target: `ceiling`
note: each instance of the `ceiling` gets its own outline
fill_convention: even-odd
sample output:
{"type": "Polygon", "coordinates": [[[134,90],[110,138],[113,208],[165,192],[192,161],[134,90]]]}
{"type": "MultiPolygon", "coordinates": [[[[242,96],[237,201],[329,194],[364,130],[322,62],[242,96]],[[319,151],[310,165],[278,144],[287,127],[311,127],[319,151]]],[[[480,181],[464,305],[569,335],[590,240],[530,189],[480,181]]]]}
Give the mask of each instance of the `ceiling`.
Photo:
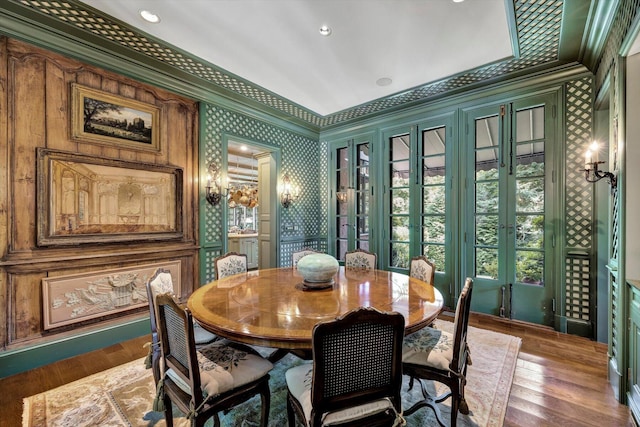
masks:
{"type": "Polygon", "coordinates": [[[0,18],[20,19],[29,27],[55,28],[62,40],[44,38],[38,31],[20,35],[46,45],[53,43],[85,59],[94,58],[94,64],[146,81],[159,82],[168,89],[204,102],[230,101],[234,105],[245,106],[317,132],[340,125],[418,105],[492,84],[548,72],[580,72],[597,68],[617,9],[626,3],[605,0],[385,0],[67,0],[63,2],[11,0],[0,9],[0,18]],[[161,22],[152,25],[142,20],[138,11],[145,8],[158,14],[161,22]],[[320,25],[329,25],[333,32],[327,38],[320,35],[320,25]]]}
{"type": "Polygon", "coordinates": [[[137,0],[84,0],[83,2],[133,27],[145,32],[320,115],[324,116],[498,61],[513,57],[512,39],[516,34],[510,34],[506,0],[468,0],[460,2],[449,0],[200,0],[177,1],[137,0]],[[142,10],[152,11],[161,18],[158,24],[147,23],[138,12],[142,10]],[[321,25],[328,25],[332,30],[329,36],[320,35],[321,25]]]}

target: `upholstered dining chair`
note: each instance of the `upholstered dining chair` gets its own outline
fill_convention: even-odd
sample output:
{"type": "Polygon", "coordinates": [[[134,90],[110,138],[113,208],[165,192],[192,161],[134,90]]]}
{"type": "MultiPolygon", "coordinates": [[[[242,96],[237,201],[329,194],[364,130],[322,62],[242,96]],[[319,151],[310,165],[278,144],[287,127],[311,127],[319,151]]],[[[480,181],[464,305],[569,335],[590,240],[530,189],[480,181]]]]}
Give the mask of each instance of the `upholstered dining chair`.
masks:
{"type": "Polygon", "coordinates": [[[345,268],[356,268],[367,269],[372,270],[376,268],[377,264],[377,256],[376,254],[360,248],[345,253],[345,268]]]}
{"type": "Polygon", "coordinates": [[[303,257],[307,255],[315,253],[319,253],[319,252],[313,249],[309,248],[302,248],[301,250],[293,253],[292,256],[292,267],[296,269],[298,261],[303,257]]]}
{"type": "Polygon", "coordinates": [[[426,256],[422,255],[414,257],[410,260],[410,267],[409,276],[416,278],[425,282],[432,285],[434,284],[435,273],[436,269],[435,264],[429,260],[426,256]]]}
{"type": "Polygon", "coordinates": [[[216,279],[220,279],[237,274],[247,272],[247,254],[240,254],[236,252],[229,252],[214,259],[214,270],[216,279]]]}
{"type": "Polygon", "coordinates": [[[296,413],[305,426],[317,427],[325,425],[362,426],[376,426],[391,425],[402,420],[401,409],[401,387],[402,383],[401,350],[404,331],[404,317],[398,313],[392,312],[384,313],[370,307],[359,307],[334,320],[318,323],[314,328],[312,338],[313,361],[288,369],[285,374],[288,393],[287,402],[288,424],[295,427],[296,413]]]}
{"type": "MultiPolygon", "coordinates": [[[[160,353],[160,343],[158,338],[155,305],[155,299],[157,295],[164,294],[175,296],[175,290],[170,270],[158,268],[150,278],[145,283],[150,313],[151,335],[152,339],[147,362],[148,367],[152,368],[154,378],[156,385],[160,378],[160,369],[159,365],[160,353]]],[[[204,329],[198,324],[194,322],[194,337],[196,345],[200,345],[208,343],[218,339],[217,335],[209,332],[204,329]]]]}
{"type": "Polygon", "coordinates": [[[451,417],[450,426],[456,427],[458,411],[467,415],[469,411],[464,395],[466,379],[467,366],[471,364],[470,352],[467,342],[467,334],[473,283],[472,278],[467,278],[458,300],[455,315],[453,334],[437,329],[427,327],[405,337],[403,348],[403,373],[410,377],[409,389],[413,386],[414,380],[419,381],[424,397],[404,412],[405,416],[409,416],[419,409],[426,406],[432,408],[440,425],[445,426],[441,413],[437,404],[451,397],[451,417]],[[429,395],[422,380],[430,380],[444,383],[450,390],[441,396],[433,397],[429,395]]]}
{"type": "Polygon", "coordinates": [[[181,308],[169,294],[161,294],[156,297],[157,318],[162,357],[162,376],[154,406],[154,410],[164,410],[167,427],[173,426],[173,414],[172,403],[190,419],[192,426],[204,426],[206,421],[213,416],[215,427],[220,425],[218,412],[227,411],[257,395],[261,395],[261,426],[267,427],[270,402],[269,373],[273,366],[270,362],[247,347],[225,340],[218,340],[206,346],[196,349],[193,332],[193,318],[188,309],[181,308]]]}

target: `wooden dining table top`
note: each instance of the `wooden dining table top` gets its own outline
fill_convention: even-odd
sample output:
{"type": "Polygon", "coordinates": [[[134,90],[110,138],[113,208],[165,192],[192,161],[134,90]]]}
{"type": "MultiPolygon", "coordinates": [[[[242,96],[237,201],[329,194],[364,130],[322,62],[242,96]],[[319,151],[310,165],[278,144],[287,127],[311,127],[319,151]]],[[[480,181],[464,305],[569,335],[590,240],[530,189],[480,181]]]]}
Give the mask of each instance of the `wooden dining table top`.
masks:
{"type": "Polygon", "coordinates": [[[220,336],[243,343],[285,349],[310,350],[313,327],[319,322],[331,320],[361,306],[374,307],[382,311],[396,311],[404,316],[406,333],[414,332],[433,322],[442,310],[443,300],[441,293],[433,286],[404,274],[380,270],[345,269],[342,265],[334,278],[334,284],[327,289],[315,290],[306,290],[301,274],[292,267],[256,270],[231,276],[211,282],[199,288],[189,297],[187,305],[193,316],[203,328],[220,336]]]}

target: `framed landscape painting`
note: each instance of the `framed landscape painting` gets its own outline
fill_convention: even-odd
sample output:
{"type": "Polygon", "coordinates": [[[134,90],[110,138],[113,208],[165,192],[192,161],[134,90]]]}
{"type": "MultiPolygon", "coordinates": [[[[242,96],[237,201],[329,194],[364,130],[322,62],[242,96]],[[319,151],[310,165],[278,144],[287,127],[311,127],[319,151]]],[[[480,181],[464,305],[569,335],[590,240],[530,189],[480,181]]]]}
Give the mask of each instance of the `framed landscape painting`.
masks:
{"type": "Polygon", "coordinates": [[[71,126],[72,138],[82,141],[110,145],[123,145],[134,149],[156,151],[160,151],[160,108],[154,105],[86,87],[74,83],[71,84],[72,98],[71,126]]]}
{"type": "Polygon", "coordinates": [[[170,166],[119,160],[39,148],[37,152],[37,242],[39,246],[74,245],[88,243],[146,241],[177,239],[182,237],[182,202],[183,172],[181,168],[170,166]]]}

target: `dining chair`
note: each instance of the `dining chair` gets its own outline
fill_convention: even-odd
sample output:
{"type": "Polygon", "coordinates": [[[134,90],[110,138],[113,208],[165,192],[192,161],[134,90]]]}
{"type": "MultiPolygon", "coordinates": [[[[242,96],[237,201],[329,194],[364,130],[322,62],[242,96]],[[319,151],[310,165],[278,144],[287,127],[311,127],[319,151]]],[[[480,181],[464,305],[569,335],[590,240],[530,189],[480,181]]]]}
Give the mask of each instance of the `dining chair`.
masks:
{"type": "Polygon", "coordinates": [[[199,427],[204,426],[206,421],[213,417],[215,427],[220,425],[218,412],[227,411],[257,395],[261,396],[261,426],[267,427],[270,402],[269,373],[273,367],[272,363],[245,346],[225,340],[220,340],[196,349],[193,331],[193,319],[189,310],[181,308],[170,294],[161,294],[156,297],[156,304],[159,336],[161,344],[162,364],[161,380],[158,389],[158,394],[154,403],[154,410],[163,410],[167,427],[173,427],[173,414],[172,403],[191,420],[191,426],[199,427]]]}
{"type": "Polygon", "coordinates": [[[305,426],[317,427],[325,425],[372,426],[393,425],[403,419],[401,413],[401,394],[402,376],[401,351],[404,332],[404,316],[395,312],[383,312],[371,307],[359,307],[334,320],[319,323],[313,328],[312,343],[313,361],[288,369],[285,373],[287,388],[287,413],[289,426],[295,426],[296,413],[305,426]]]}
{"type": "MultiPolygon", "coordinates": [[[[157,295],[164,294],[168,294],[175,297],[175,291],[170,271],[159,267],[150,278],[145,283],[150,314],[151,335],[152,339],[146,363],[147,367],[152,369],[155,383],[157,384],[160,378],[160,368],[159,364],[160,356],[160,343],[158,338],[155,305],[155,299],[157,295]]],[[[196,345],[200,345],[208,343],[218,339],[217,335],[207,331],[194,321],[194,337],[196,345]]]]}
{"type": "Polygon", "coordinates": [[[409,276],[416,278],[425,282],[432,285],[434,284],[435,273],[436,269],[435,264],[429,260],[426,256],[422,255],[411,258],[410,263],[409,276]]]}
{"type": "Polygon", "coordinates": [[[229,252],[214,259],[214,268],[215,276],[217,280],[233,275],[247,272],[247,254],[240,254],[236,252],[229,252]]]}
{"type": "Polygon", "coordinates": [[[470,350],[467,343],[467,335],[473,279],[467,278],[457,303],[454,322],[454,330],[452,334],[435,328],[427,327],[405,337],[403,348],[403,372],[410,377],[409,390],[413,387],[414,379],[420,383],[423,398],[403,412],[407,417],[424,406],[432,407],[439,425],[445,426],[440,410],[437,404],[451,397],[451,417],[450,426],[456,427],[458,411],[466,415],[470,412],[464,396],[467,366],[471,365],[470,350]],[[429,394],[422,380],[436,381],[445,384],[450,390],[440,396],[434,397],[429,394]]]}
{"type": "Polygon", "coordinates": [[[292,267],[295,269],[297,266],[298,261],[303,257],[307,255],[315,253],[319,253],[319,252],[313,249],[309,248],[302,248],[301,250],[293,253],[292,256],[292,267]]]}
{"type": "Polygon", "coordinates": [[[377,264],[377,256],[376,254],[360,248],[345,253],[345,268],[353,268],[368,269],[372,270],[376,268],[377,264]]]}

